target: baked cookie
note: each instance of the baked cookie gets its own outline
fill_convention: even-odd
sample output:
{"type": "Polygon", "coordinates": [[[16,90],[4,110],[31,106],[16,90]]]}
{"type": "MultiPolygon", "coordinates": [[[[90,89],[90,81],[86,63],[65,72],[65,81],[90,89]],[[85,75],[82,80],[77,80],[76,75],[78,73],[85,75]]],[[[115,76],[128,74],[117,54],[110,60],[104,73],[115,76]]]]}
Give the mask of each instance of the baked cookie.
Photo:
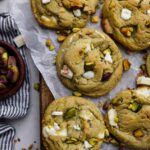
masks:
{"type": "Polygon", "coordinates": [[[150,75],[150,53],[149,53],[146,60],[146,67],[147,71],[149,77],[150,75]]]}
{"type": "Polygon", "coordinates": [[[69,96],[71,97],[64,97],[57,100],[56,100],[49,105],[45,112],[42,123],[42,127],[43,143],[46,149],[47,150],[83,150],[88,149],[95,150],[99,150],[100,147],[104,138],[106,129],[105,128],[104,122],[101,114],[95,104],[89,101],[79,97],[69,96]]]}
{"type": "Polygon", "coordinates": [[[75,27],[79,27],[80,28],[85,26],[88,20],[88,16],[91,14],[95,13],[97,5],[98,5],[98,0],[56,0],[31,0],[31,4],[33,13],[36,19],[39,23],[39,24],[48,28],[59,29],[70,29],[75,27]]]}
{"type": "Polygon", "coordinates": [[[150,96],[150,88],[146,87],[142,87],[135,90],[126,90],[119,93],[112,101],[107,113],[106,118],[106,124],[110,132],[123,146],[131,148],[140,149],[149,149],[150,147],[150,96]]]}
{"type": "Polygon", "coordinates": [[[69,88],[75,91],[77,91],[85,95],[96,97],[99,96],[104,95],[113,89],[116,85],[120,79],[122,75],[122,57],[120,52],[115,44],[106,34],[94,29],[86,28],[83,29],[76,33],[71,34],[64,42],[60,48],[56,59],[56,63],[58,75],[63,84],[69,88]]]}
{"type": "Polygon", "coordinates": [[[113,37],[116,40],[126,47],[130,50],[134,51],[138,51],[143,50],[150,47],[150,0],[106,0],[104,4],[103,10],[102,21],[102,25],[106,33],[113,37]]]}

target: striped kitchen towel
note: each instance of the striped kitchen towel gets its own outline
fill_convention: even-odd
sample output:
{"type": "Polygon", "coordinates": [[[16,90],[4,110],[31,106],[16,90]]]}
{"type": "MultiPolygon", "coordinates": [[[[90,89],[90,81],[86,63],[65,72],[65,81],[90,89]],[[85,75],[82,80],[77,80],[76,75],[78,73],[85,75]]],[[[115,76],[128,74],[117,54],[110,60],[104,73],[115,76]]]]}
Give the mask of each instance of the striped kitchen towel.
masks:
{"type": "MultiPolygon", "coordinates": [[[[0,150],[12,150],[13,148],[12,142],[15,132],[14,128],[9,126],[2,123],[1,122],[2,119],[17,119],[22,117],[26,115],[27,112],[29,107],[30,93],[29,71],[28,69],[27,60],[25,52],[25,47],[22,47],[18,49],[18,50],[22,56],[23,59],[26,65],[26,77],[23,85],[17,93],[11,97],[6,99],[2,101],[0,101],[0,150]]],[[[1,14],[0,15],[0,40],[2,40],[11,44],[15,46],[13,40],[16,37],[21,34],[13,18],[7,13],[3,13],[1,14]]]]}

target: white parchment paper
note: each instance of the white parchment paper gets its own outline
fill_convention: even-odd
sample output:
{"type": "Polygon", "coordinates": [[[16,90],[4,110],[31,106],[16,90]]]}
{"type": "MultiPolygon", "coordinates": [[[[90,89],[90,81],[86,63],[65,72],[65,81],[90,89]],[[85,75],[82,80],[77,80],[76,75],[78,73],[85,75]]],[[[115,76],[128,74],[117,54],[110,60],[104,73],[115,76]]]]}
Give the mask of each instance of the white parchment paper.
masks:
{"type": "MultiPolygon", "coordinates": [[[[32,58],[33,58],[35,64],[43,76],[49,88],[53,94],[55,98],[58,98],[63,96],[72,95],[72,91],[69,90],[63,86],[57,76],[57,74],[55,66],[53,63],[54,59],[56,55],[60,45],[57,41],[57,36],[56,32],[51,30],[40,27],[36,21],[32,13],[30,4],[30,0],[15,0],[14,4],[14,0],[10,0],[9,6],[11,14],[14,18],[18,25],[20,30],[24,36],[27,47],[30,49],[32,58]],[[49,51],[47,47],[45,46],[45,42],[49,37],[52,41],[53,45],[55,46],[55,50],[53,51],[49,51]]],[[[135,78],[137,74],[139,71],[139,66],[143,63],[143,54],[134,54],[136,53],[130,54],[130,55],[126,53],[124,48],[119,45],[118,45],[124,58],[128,58],[132,65],[130,70],[129,71],[124,73],[122,79],[116,87],[107,95],[103,97],[97,98],[96,99],[90,98],[93,102],[97,103],[99,102],[103,103],[109,98],[111,98],[115,96],[115,94],[124,89],[129,88],[134,88],[135,86],[135,78]]],[[[115,146],[109,145],[103,144],[102,150],[114,150],[119,148],[113,147],[115,146]]],[[[97,29],[101,29],[100,23],[94,24],[88,23],[88,27],[96,28],[97,29]]],[[[97,11],[97,15],[100,15],[101,8],[97,11]]]]}

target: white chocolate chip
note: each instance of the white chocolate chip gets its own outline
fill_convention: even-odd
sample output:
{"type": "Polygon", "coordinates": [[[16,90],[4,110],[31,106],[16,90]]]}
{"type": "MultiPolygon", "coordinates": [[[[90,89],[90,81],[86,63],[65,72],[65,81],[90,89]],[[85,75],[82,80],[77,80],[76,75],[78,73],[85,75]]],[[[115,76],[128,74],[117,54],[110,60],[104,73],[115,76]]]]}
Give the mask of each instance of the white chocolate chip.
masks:
{"type": "Polygon", "coordinates": [[[63,114],[63,112],[59,111],[54,111],[54,113],[53,111],[51,115],[54,116],[62,116],[63,114]]]}
{"type": "Polygon", "coordinates": [[[76,17],[80,17],[81,15],[81,10],[80,9],[77,9],[73,10],[73,12],[76,17]]]}
{"type": "Polygon", "coordinates": [[[112,56],[108,53],[106,53],[104,60],[105,58],[105,61],[111,62],[109,63],[113,63],[112,56]]]}
{"type": "Polygon", "coordinates": [[[67,134],[67,129],[66,128],[62,130],[57,132],[57,135],[65,137],[69,134],[67,134]]]}
{"type": "Polygon", "coordinates": [[[71,79],[72,79],[73,75],[73,72],[69,69],[67,65],[64,65],[62,70],[61,71],[61,75],[66,78],[71,79]]]}
{"type": "Polygon", "coordinates": [[[150,97],[150,88],[148,87],[140,87],[135,90],[137,94],[147,97],[150,97]]]}
{"type": "Polygon", "coordinates": [[[98,135],[99,140],[100,139],[103,139],[105,136],[105,132],[100,132],[98,135]]]}
{"type": "Polygon", "coordinates": [[[94,78],[94,72],[92,71],[88,71],[84,73],[83,76],[83,77],[87,79],[91,79],[94,78]]]}
{"type": "Polygon", "coordinates": [[[42,0],[42,3],[45,4],[50,3],[51,0],[42,0]]]}
{"type": "Polygon", "coordinates": [[[150,17],[150,8],[148,11],[147,9],[147,13],[150,17]]]}
{"type": "Polygon", "coordinates": [[[86,120],[92,120],[94,118],[93,114],[89,111],[85,110],[82,110],[79,115],[80,117],[86,120]]]}
{"type": "Polygon", "coordinates": [[[73,125],[73,127],[75,130],[79,130],[80,132],[81,129],[79,125],[73,125]]]}
{"type": "Polygon", "coordinates": [[[139,78],[138,76],[137,83],[139,85],[150,85],[150,78],[149,77],[141,76],[139,78]]]}
{"type": "Polygon", "coordinates": [[[15,37],[13,40],[16,46],[19,48],[25,45],[25,43],[24,39],[22,35],[18,35],[20,36],[15,37]]]}
{"type": "Polygon", "coordinates": [[[91,45],[88,43],[86,46],[85,53],[89,52],[90,50],[91,52],[91,45]]]}
{"type": "Polygon", "coordinates": [[[58,129],[59,131],[60,129],[59,125],[55,122],[54,123],[54,128],[57,132],[58,129]]]}
{"type": "Polygon", "coordinates": [[[53,127],[49,128],[48,126],[45,126],[42,131],[44,137],[46,138],[51,135],[52,136],[56,136],[56,131],[53,127]]]}
{"type": "Polygon", "coordinates": [[[117,118],[117,113],[115,109],[111,109],[108,111],[108,115],[109,123],[111,126],[118,127],[117,123],[115,121],[116,116],[117,118]]]}
{"type": "Polygon", "coordinates": [[[131,17],[132,13],[129,9],[125,8],[123,8],[121,12],[121,18],[125,20],[129,20],[131,17]]]}
{"type": "Polygon", "coordinates": [[[84,144],[85,149],[88,149],[94,147],[86,140],[85,139],[84,144]]]}
{"type": "Polygon", "coordinates": [[[50,22],[51,20],[47,17],[43,15],[42,14],[41,19],[46,22],[50,22]]]}
{"type": "Polygon", "coordinates": [[[49,126],[51,127],[46,126],[43,128],[42,133],[45,138],[47,138],[49,136],[59,136],[66,137],[67,135],[67,129],[66,128],[61,130],[60,129],[59,127],[59,130],[57,126],[57,130],[55,129],[57,125],[54,123],[54,127],[49,126]],[[59,131],[57,131],[58,129],[59,131]]]}

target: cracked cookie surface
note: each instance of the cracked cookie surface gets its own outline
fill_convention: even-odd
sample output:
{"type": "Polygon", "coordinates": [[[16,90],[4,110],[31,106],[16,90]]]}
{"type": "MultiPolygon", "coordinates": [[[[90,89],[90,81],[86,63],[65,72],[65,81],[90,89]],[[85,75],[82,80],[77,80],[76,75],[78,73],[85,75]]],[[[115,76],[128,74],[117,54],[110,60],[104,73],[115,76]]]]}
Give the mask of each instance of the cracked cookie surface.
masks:
{"type": "Polygon", "coordinates": [[[101,114],[95,104],[85,99],[78,97],[71,96],[69,97],[64,97],[54,101],[48,106],[45,112],[42,122],[42,130],[43,142],[46,149],[47,150],[83,150],[88,149],[95,150],[99,150],[105,135],[105,127],[103,119],[101,114]]]}
{"type": "Polygon", "coordinates": [[[150,47],[150,0],[108,0],[104,2],[102,21],[102,25],[106,33],[113,37],[115,40],[119,42],[130,50],[134,51],[138,51],[143,50],[150,47]]]}
{"type": "Polygon", "coordinates": [[[119,141],[120,144],[126,147],[138,149],[146,149],[150,148],[150,142],[149,144],[150,136],[150,88],[146,87],[141,87],[135,90],[126,90],[119,93],[112,101],[107,112],[106,119],[106,124],[108,129],[115,139],[119,141]]]}
{"type": "Polygon", "coordinates": [[[56,62],[57,72],[60,79],[65,86],[75,91],[77,91],[85,95],[96,97],[99,96],[104,95],[113,89],[117,84],[121,78],[122,74],[122,58],[121,54],[119,50],[115,44],[106,34],[94,29],[86,28],[83,29],[76,33],[71,34],[63,43],[58,52],[57,59],[56,57],[56,62]]]}
{"type": "Polygon", "coordinates": [[[42,0],[31,0],[31,4],[33,13],[36,19],[39,23],[39,24],[48,28],[59,29],[71,29],[75,27],[84,27],[86,24],[88,20],[88,16],[91,14],[95,13],[97,4],[98,4],[98,0],[56,0],[49,0],[51,1],[45,4],[42,3],[42,0]]]}

